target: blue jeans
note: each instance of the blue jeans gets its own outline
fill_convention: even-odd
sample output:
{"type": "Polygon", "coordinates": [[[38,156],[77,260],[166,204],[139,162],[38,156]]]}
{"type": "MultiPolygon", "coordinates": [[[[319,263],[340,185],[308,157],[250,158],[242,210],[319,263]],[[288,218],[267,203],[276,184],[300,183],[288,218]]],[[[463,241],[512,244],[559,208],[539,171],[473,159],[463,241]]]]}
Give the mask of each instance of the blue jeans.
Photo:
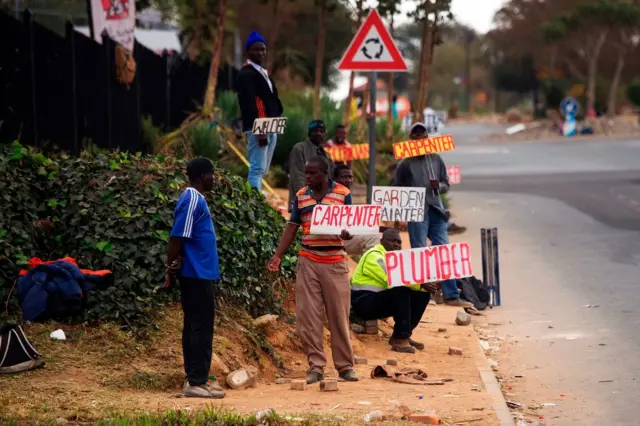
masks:
{"type": "MultiPolygon", "coordinates": [[[[427,237],[431,241],[431,245],[442,245],[449,244],[447,227],[447,221],[436,209],[428,208],[424,218],[423,222],[408,222],[408,231],[410,239],[411,248],[420,248],[427,247],[427,237]]],[[[442,282],[443,299],[450,300],[458,299],[459,295],[455,279],[450,279],[442,282]]]]}
{"type": "Polygon", "coordinates": [[[277,141],[277,134],[271,133],[266,135],[268,142],[268,146],[260,146],[258,142],[258,138],[249,131],[246,132],[248,140],[248,160],[250,164],[248,174],[248,181],[251,187],[261,190],[262,186],[262,180],[269,168],[273,157],[277,141]]]}

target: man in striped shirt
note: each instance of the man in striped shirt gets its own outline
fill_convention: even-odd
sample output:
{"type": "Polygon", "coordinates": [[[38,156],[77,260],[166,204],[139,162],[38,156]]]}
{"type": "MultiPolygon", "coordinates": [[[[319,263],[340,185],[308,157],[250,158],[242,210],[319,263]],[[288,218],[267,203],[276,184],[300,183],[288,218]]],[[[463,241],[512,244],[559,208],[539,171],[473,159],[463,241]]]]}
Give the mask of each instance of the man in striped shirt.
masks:
{"type": "Polygon", "coordinates": [[[298,256],[296,286],[296,326],[309,363],[307,383],[312,384],[323,379],[326,357],[323,346],[323,327],[326,314],[331,334],[332,352],[335,367],[340,377],[347,381],[358,381],[353,367],[354,361],[348,326],[350,306],[349,273],[343,241],[353,238],[348,232],[343,230],[341,235],[311,235],[311,221],[313,209],[317,204],[334,205],[352,205],[351,193],[347,188],[329,179],[329,165],[325,157],[317,156],[307,161],[305,166],[306,186],[299,190],[294,197],[291,218],[283,234],[279,245],[268,265],[269,270],[275,272],[279,270],[281,258],[294,240],[299,227],[302,227],[302,248],[298,256]]]}
{"type": "Polygon", "coordinates": [[[207,383],[211,364],[214,326],[214,307],[215,289],[214,282],[220,279],[217,245],[215,231],[210,211],[203,193],[209,192],[213,187],[213,165],[209,159],[201,157],[190,160],[186,168],[190,184],[180,197],[175,210],[175,221],[169,239],[167,258],[167,274],[166,287],[170,287],[177,273],[179,279],[181,300],[184,316],[182,343],[185,372],[187,377],[183,390],[185,397],[218,398],[224,397],[224,390],[215,383],[207,383]]]}

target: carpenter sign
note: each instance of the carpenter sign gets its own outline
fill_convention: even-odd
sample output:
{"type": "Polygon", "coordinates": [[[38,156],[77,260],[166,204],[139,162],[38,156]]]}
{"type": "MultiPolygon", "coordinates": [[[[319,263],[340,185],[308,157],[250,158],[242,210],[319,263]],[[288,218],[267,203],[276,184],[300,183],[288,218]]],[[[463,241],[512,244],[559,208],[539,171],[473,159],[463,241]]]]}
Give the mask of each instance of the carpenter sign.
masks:
{"type": "Polygon", "coordinates": [[[311,233],[325,235],[339,235],[344,229],[353,235],[379,234],[379,230],[382,206],[373,205],[329,205],[319,204],[314,207],[311,222],[311,233]]]}
{"type": "Polygon", "coordinates": [[[273,117],[269,118],[258,118],[254,120],[252,130],[253,135],[264,135],[270,133],[283,134],[285,130],[287,118],[285,117],[273,117]]]}
{"type": "Polygon", "coordinates": [[[461,182],[460,165],[451,165],[446,167],[449,180],[450,185],[462,183],[461,182]]]}
{"type": "Polygon", "coordinates": [[[470,258],[470,249],[468,243],[454,243],[454,244],[434,246],[398,251],[388,251],[385,255],[385,260],[389,287],[395,287],[441,281],[451,279],[457,279],[472,276],[472,268],[470,258]]]}
{"type": "Polygon", "coordinates": [[[422,187],[403,187],[381,186],[373,186],[372,201],[373,204],[382,206],[381,221],[421,222],[424,221],[426,188],[422,187]]]}
{"type": "Polygon", "coordinates": [[[325,148],[325,151],[330,155],[331,159],[335,162],[344,162],[361,159],[369,159],[369,144],[357,144],[353,145],[342,147],[335,146],[330,148],[325,148]]]}
{"type": "Polygon", "coordinates": [[[406,141],[393,144],[393,151],[395,159],[400,159],[434,153],[449,151],[455,150],[455,144],[452,135],[447,135],[445,136],[437,136],[437,137],[406,141]]]}

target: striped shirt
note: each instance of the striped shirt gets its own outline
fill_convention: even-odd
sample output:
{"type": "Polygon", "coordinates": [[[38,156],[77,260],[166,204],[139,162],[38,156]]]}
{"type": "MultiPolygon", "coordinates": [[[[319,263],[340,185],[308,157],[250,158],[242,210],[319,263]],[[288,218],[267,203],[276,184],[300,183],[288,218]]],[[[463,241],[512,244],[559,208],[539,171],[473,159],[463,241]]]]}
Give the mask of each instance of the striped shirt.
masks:
{"type": "Polygon", "coordinates": [[[297,192],[293,202],[293,208],[289,222],[302,227],[302,248],[299,255],[319,263],[336,263],[346,260],[346,254],[343,241],[338,235],[315,235],[311,234],[311,220],[314,207],[318,204],[331,205],[352,205],[352,196],[349,189],[338,183],[330,181],[330,188],[326,195],[320,200],[313,198],[311,189],[307,186],[304,187],[297,192]]]}

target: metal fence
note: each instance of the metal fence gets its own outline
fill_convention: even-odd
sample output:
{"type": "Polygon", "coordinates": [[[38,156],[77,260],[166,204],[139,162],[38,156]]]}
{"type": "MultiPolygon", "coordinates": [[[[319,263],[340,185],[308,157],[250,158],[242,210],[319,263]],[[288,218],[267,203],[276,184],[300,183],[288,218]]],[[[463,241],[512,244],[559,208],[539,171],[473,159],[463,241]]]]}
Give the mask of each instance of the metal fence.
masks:
{"type": "MultiPolygon", "coordinates": [[[[46,149],[57,149],[77,153],[89,142],[103,148],[145,152],[148,148],[143,145],[141,122],[143,117],[150,116],[154,125],[168,131],[177,128],[183,120],[201,104],[207,81],[208,69],[176,55],[159,55],[136,42],[134,49],[136,68],[135,80],[128,86],[117,81],[114,61],[115,43],[104,35],[102,45],[74,30],[72,23],[67,23],[65,38],[35,22],[31,13],[26,10],[21,21],[0,11],[0,122],[0,143],[20,139],[23,143],[46,149]]],[[[223,80],[222,84],[226,86],[230,83],[223,80]]]]}

